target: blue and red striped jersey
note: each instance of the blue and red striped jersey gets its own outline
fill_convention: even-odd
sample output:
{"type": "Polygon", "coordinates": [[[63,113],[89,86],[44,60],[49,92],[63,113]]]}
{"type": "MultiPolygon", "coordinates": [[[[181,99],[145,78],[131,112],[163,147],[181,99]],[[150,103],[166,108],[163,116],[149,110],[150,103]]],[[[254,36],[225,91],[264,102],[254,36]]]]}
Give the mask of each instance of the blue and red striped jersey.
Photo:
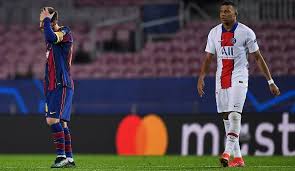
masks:
{"type": "Polygon", "coordinates": [[[70,71],[72,59],[73,47],[73,38],[71,30],[67,27],[60,27],[58,31],[54,32],[51,26],[50,19],[45,17],[44,22],[44,33],[46,44],[46,57],[47,59],[45,69],[45,75],[44,86],[45,92],[48,90],[53,90],[60,86],[65,86],[71,88],[75,87],[74,86],[70,71]]]}

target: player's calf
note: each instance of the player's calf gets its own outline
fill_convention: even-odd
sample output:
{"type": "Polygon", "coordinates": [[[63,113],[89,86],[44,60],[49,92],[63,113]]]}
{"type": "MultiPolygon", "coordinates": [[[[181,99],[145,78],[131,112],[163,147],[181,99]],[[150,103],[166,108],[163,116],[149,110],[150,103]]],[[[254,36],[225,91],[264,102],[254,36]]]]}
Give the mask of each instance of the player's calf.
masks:
{"type": "Polygon", "coordinates": [[[64,133],[65,137],[65,151],[66,157],[69,163],[68,166],[71,167],[75,167],[75,163],[73,158],[71,138],[70,130],[67,124],[67,122],[63,122],[64,133]]]}

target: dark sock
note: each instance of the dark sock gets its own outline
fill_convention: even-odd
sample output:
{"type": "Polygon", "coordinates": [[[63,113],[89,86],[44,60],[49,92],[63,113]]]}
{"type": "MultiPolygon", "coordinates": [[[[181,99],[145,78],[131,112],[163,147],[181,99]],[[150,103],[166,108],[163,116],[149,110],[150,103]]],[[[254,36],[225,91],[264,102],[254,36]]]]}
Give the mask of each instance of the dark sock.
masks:
{"type": "Polygon", "coordinates": [[[64,128],[65,142],[65,153],[67,158],[73,158],[72,150],[71,141],[71,137],[70,132],[68,127],[66,128],[64,128]]]}
{"type": "Polygon", "coordinates": [[[61,123],[57,123],[55,124],[54,124],[50,126],[51,128],[52,135],[56,149],[56,153],[58,157],[65,156],[65,139],[63,127],[62,127],[61,123]]]}

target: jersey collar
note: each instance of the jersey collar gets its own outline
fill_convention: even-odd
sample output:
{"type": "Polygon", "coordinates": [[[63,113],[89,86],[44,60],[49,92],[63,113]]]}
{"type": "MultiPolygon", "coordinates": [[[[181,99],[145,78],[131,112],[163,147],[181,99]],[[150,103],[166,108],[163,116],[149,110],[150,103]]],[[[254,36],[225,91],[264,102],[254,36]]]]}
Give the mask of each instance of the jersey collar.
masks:
{"type": "MultiPolygon", "coordinates": [[[[233,26],[229,32],[235,33],[234,32],[238,25],[238,22],[235,22],[233,26]]],[[[224,27],[222,23],[222,32],[228,32],[224,27]]]]}

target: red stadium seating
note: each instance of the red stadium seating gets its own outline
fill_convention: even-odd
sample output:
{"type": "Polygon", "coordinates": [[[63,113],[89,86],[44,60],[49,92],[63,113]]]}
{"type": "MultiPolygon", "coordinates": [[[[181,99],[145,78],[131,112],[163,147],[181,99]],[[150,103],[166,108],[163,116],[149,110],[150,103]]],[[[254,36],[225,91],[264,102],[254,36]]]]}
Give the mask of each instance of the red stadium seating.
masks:
{"type": "MultiPolygon", "coordinates": [[[[97,78],[117,78],[160,77],[176,77],[197,76],[203,59],[208,31],[217,23],[207,22],[191,22],[173,36],[171,40],[163,42],[147,42],[144,47],[140,52],[132,53],[105,53],[98,55],[93,62],[85,65],[77,64],[73,64],[72,74],[76,79],[97,78]]],[[[27,25],[24,28],[18,25],[12,25],[7,28],[0,24],[0,79],[6,79],[13,78],[19,72],[26,73],[31,70],[35,78],[43,78],[43,71],[45,60],[45,48],[43,38],[41,33],[36,31],[35,26],[27,25]]],[[[293,30],[295,29],[295,21],[288,23],[272,23],[250,24],[251,28],[256,32],[261,51],[267,62],[273,75],[280,75],[295,74],[295,49],[295,34],[293,30]]],[[[117,36],[121,42],[128,42],[129,31],[136,29],[134,24],[127,24],[98,28],[96,41],[110,40],[113,36],[112,31],[117,29],[118,33],[117,36]]],[[[82,43],[89,39],[91,35],[87,25],[77,24],[72,27],[76,43],[75,50],[78,43],[82,43]]],[[[250,75],[261,75],[254,59],[251,55],[249,58],[250,75]]],[[[216,68],[216,62],[215,60],[210,68],[210,75],[214,75],[216,68]]],[[[92,46],[86,45],[90,50],[92,46]]]]}

